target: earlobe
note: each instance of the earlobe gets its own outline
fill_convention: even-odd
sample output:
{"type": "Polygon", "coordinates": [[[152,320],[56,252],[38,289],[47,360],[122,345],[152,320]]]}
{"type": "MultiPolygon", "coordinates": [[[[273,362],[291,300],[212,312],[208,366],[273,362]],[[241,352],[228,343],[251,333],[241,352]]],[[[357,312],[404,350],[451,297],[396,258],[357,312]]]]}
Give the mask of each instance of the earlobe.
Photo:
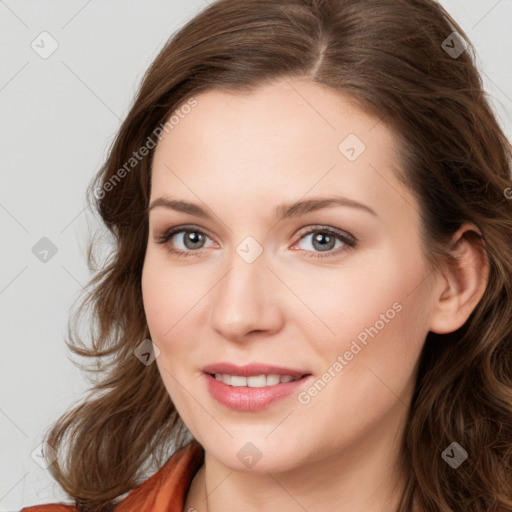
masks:
{"type": "Polygon", "coordinates": [[[430,331],[441,334],[450,333],[462,327],[484,294],[488,281],[489,265],[484,242],[480,236],[482,232],[473,224],[465,222],[454,235],[452,239],[452,254],[457,259],[457,263],[445,265],[439,280],[438,286],[434,287],[432,299],[435,301],[433,306],[430,327],[430,331]]]}

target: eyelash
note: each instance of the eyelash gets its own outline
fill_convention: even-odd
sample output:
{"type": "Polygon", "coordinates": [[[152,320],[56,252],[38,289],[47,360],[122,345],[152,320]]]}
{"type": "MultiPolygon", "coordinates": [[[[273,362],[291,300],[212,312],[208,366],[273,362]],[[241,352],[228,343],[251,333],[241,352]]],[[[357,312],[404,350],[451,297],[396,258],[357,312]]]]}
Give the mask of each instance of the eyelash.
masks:
{"type": "MultiPolygon", "coordinates": [[[[319,226],[314,226],[300,237],[297,243],[307,236],[316,233],[322,233],[331,235],[345,244],[343,247],[328,251],[324,251],[326,253],[305,250],[301,249],[302,252],[306,253],[306,257],[319,258],[331,257],[355,248],[357,245],[357,239],[353,236],[347,233],[342,232],[328,226],[319,226]]],[[[192,232],[197,233],[209,238],[207,234],[194,226],[177,226],[166,231],[161,235],[157,237],[156,243],[166,246],[168,242],[175,234],[183,232],[192,232]]],[[[185,251],[167,246],[166,249],[171,253],[179,257],[200,256],[202,249],[185,251]]]]}

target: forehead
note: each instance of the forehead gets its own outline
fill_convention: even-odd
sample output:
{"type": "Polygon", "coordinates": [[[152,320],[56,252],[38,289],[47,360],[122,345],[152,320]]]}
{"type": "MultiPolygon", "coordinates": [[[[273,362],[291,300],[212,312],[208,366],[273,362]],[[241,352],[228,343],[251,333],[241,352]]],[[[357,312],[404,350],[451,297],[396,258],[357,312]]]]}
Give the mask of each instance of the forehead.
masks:
{"type": "Polygon", "coordinates": [[[314,195],[339,192],[356,200],[365,200],[372,203],[381,202],[383,207],[393,208],[409,194],[396,179],[393,169],[399,166],[394,133],[379,119],[360,110],[350,98],[325,86],[302,80],[282,80],[258,88],[250,93],[241,94],[215,90],[206,91],[195,96],[196,106],[181,112],[171,130],[164,134],[156,149],[153,164],[152,196],[178,193],[196,201],[198,195],[222,197],[247,206],[246,200],[258,201],[261,208],[273,201],[296,200],[306,194],[314,195]]]}

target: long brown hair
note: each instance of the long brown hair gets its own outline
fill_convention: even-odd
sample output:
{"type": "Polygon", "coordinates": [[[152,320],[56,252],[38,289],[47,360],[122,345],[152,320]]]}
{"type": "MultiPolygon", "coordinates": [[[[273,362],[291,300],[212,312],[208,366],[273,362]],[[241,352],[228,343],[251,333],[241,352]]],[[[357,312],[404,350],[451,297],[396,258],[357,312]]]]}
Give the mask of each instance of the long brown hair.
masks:
{"type": "Polygon", "coordinates": [[[87,260],[95,273],[88,292],[70,323],[68,346],[74,353],[86,358],[93,376],[90,396],[53,424],[46,439],[61,455],[50,467],[53,476],[82,511],[111,510],[119,496],[133,488],[188,440],[189,434],[171,402],[155,364],[143,365],[133,352],[149,335],[141,295],[141,276],[148,234],[147,209],[150,191],[152,148],[144,158],[133,160],[133,154],[149,144],[174,111],[208,88],[246,94],[266,81],[289,77],[304,77],[350,96],[361,109],[376,116],[393,129],[400,144],[401,178],[417,196],[421,208],[423,241],[433,268],[443,261],[450,261],[449,238],[467,220],[481,229],[490,266],[487,290],[465,324],[456,332],[442,335],[429,332],[420,361],[417,382],[404,435],[401,459],[409,477],[399,512],[409,512],[416,506],[423,511],[512,511],[512,230],[511,147],[498,123],[483,88],[475,62],[475,53],[465,33],[442,7],[432,0],[220,0],[210,5],[171,37],[146,73],[137,96],[110,149],[108,157],[88,190],[89,205],[101,215],[112,250],[99,264],[93,252],[100,245],[92,240],[87,260]],[[467,460],[455,470],[442,459],[441,452],[455,440],[470,454],[467,460]],[[89,309],[93,318],[87,342],[79,332],[78,323],[89,309]]]}

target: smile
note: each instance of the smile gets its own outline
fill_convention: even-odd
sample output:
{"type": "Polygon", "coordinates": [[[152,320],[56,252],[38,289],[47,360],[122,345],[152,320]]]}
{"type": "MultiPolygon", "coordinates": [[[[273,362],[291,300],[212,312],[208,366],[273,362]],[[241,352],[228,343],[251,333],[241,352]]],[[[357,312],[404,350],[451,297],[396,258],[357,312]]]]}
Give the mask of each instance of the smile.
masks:
{"type": "Polygon", "coordinates": [[[202,368],[203,376],[207,390],[212,398],[217,402],[230,409],[240,411],[258,411],[286,398],[291,394],[299,392],[301,388],[306,386],[306,382],[313,378],[306,368],[294,368],[256,362],[240,366],[230,362],[216,362],[202,368]]]}

